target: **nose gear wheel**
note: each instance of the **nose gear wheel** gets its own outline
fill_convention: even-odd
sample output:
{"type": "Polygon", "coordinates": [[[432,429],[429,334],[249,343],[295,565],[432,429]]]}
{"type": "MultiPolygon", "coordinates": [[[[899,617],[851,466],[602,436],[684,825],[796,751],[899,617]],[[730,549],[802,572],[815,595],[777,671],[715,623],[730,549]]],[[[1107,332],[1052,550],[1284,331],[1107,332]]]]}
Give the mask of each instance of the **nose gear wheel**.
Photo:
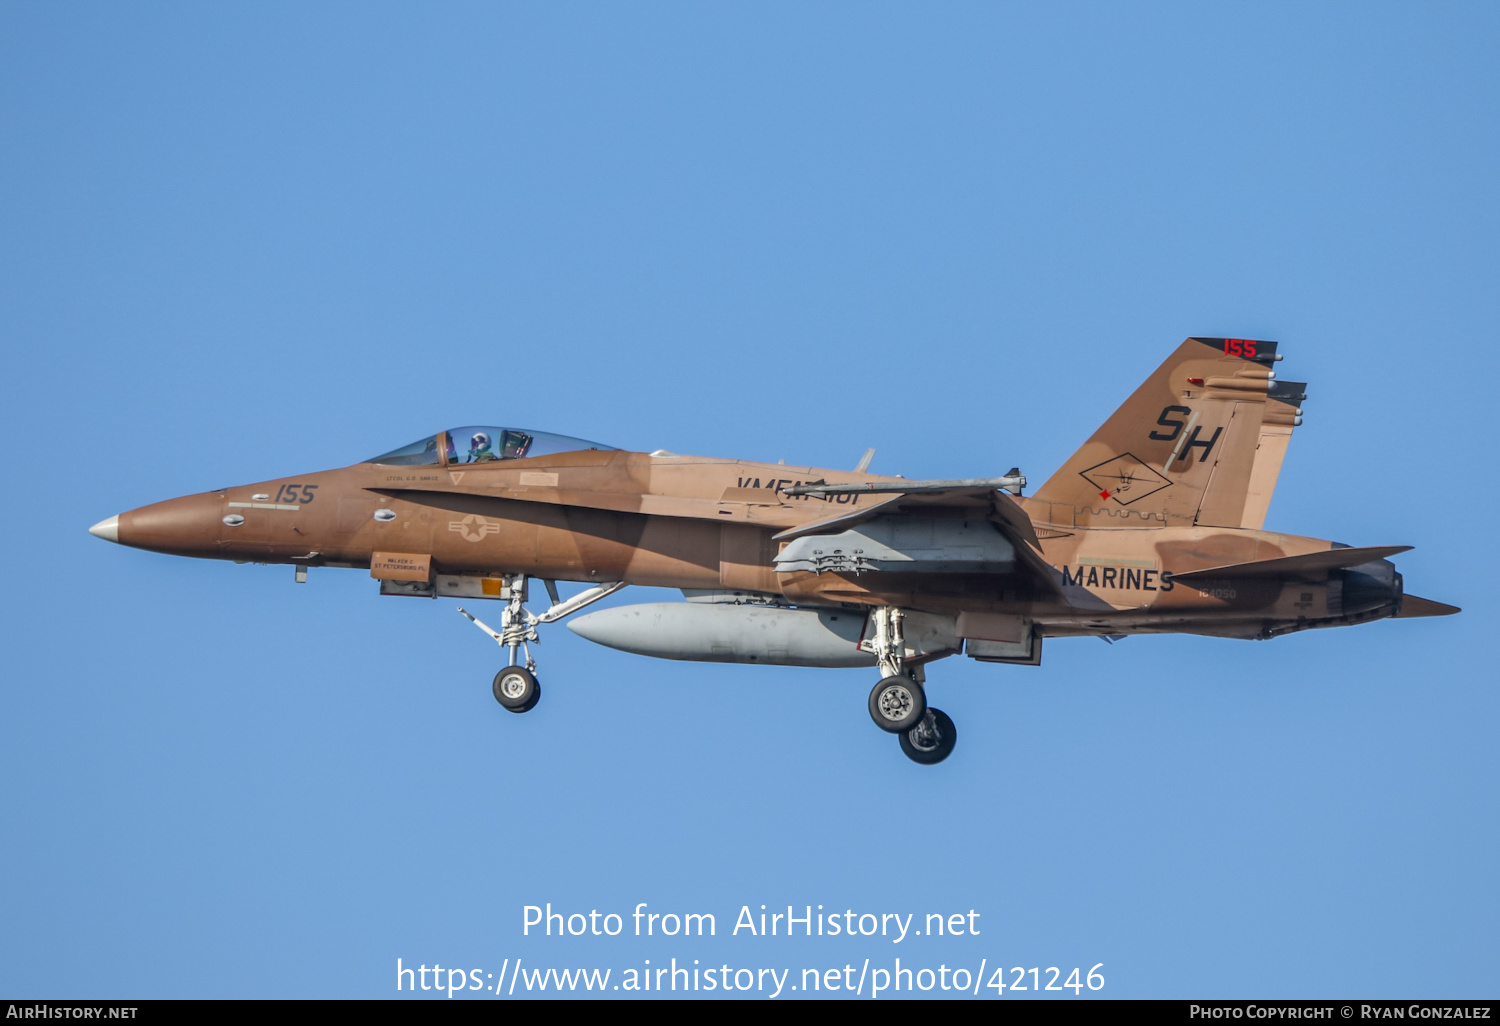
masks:
{"type": "Polygon", "coordinates": [[[492,684],[493,695],[502,707],[514,713],[524,713],[535,707],[540,697],[540,685],[533,673],[521,666],[510,666],[497,673],[492,684]]]}
{"type": "Polygon", "coordinates": [[[497,674],[492,683],[492,692],[498,703],[511,712],[524,713],[533,708],[540,699],[540,686],[535,676],[536,664],[528,644],[539,642],[537,627],[560,619],[625,587],[623,582],[613,582],[597,585],[565,601],[559,599],[554,581],[544,581],[553,604],[539,616],[526,609],[527,576],[519,574],[502,575],[502,598],[509,597],[501,613],[500,630],[496,631],[459,606],[458,611],[508,651],[511,664],[497,674]]]}

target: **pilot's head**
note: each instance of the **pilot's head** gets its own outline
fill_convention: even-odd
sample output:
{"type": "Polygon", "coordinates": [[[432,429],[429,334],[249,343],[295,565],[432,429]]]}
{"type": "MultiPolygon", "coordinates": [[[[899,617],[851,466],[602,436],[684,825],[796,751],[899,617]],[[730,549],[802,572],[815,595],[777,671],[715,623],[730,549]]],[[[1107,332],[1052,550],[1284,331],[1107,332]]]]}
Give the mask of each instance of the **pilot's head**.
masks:
{"type": "Polygon", "coordinates": [[[472,437],[471,444],[471,449],[476,450],[483,450],[488,448],[490,444],[490,438],[485,432],[479,432],[472,437]]]}

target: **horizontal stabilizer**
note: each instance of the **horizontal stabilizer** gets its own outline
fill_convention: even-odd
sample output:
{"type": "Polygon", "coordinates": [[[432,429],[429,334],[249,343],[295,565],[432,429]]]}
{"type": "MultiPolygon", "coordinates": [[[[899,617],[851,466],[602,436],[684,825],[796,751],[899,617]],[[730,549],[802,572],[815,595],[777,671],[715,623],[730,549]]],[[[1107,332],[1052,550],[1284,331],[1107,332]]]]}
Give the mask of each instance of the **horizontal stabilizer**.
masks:
{"type": "Polygon", "coordinates": [[[1462,611],[1458,607],[1411,595],[1405,595],[1402,600],[1401,611],[1397,614],[1397,618],[1407,618],[1451,615],[1462,611]]]}
{"type": "Polygon", "coordinates": [[[1290,575],[1320,573],[1365,564],[1410,550],[1413,546],[1375,546],[1362,548],[1346,547],[1305,554],[1229,565],[1173,574],[1173,580],[1189,582],[1196,579],[1219,578],[1282,577],[1290,575]]]}

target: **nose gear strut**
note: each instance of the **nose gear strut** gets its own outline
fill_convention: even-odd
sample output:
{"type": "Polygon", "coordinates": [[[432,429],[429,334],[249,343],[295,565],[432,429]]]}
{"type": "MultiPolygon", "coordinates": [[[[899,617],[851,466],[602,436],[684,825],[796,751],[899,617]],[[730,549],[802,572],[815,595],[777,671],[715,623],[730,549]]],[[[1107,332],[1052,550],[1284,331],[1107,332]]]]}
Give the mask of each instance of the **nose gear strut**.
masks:
{"type": "Polygon", "coordinates": [[[461,607],[457,610],[509,652],[510,665],[500,671],[494,679],[492,691],[501,705],[513,712],[527,712],[539,701],[540,687],[535,677],[536,663],[529,649],[529,643],[540,643],[537,626],[557,621],[624,588],[625,582],[610,582],[596,585],[565,601],[559,599],[554,581],[543,581],[553,604],[539,616],[525,608],[528,579],[523,573],[502,575],[503,592],[509,598],[501,614],[500,630],[495,630],[461,607]],[[518,656],[524,654],[524,665],[518,663],[518,656]]]}

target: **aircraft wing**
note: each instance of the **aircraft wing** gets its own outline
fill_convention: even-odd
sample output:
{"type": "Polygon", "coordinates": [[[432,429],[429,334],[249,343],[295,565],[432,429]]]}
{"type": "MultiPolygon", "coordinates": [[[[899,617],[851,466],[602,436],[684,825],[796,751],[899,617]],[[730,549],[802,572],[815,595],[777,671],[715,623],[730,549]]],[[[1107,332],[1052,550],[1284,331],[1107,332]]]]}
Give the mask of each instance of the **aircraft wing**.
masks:
{"type": "Polygon", "coordinates": [[[806,484],[787,489],[792,494],[889,491],[893,494],[857,511],[842,512],[789,528],[776,534],[772,540],[783,542],[810,535],[835,534],[876,518],[920,518],[938,511],[956,511],[968,518],[991,520],[1013,542],[1017,561],[1026,567],[1032,577],[1049,591],[1060,594],[1056,571],[1047,563],[1041,552],[1041,545],[1029,516],[1014,499],[998,488],[1018,484],[1013,476],[995,480],[886,482],[870,487],[806,484]]]}
{"type": "MultiPolygon", "coordinates": [[[[930,490],[896,493],[860,510],[838,513],[784,530],[774,536],[776,541],[786,541],[809,534],[826,533],[869,520],[877,516],[906,515],[916,516],[939,509],[960,509],[969,516],[985,516],[996,521],[1014,538],[1039,550],[1040,544],[1029,516],[1011,497],[993,487],[964,486],[945,490],[930,490]]],[[[788,490],[793,494],[816,494],[817,485],[806,485],[788,490]]]]}

